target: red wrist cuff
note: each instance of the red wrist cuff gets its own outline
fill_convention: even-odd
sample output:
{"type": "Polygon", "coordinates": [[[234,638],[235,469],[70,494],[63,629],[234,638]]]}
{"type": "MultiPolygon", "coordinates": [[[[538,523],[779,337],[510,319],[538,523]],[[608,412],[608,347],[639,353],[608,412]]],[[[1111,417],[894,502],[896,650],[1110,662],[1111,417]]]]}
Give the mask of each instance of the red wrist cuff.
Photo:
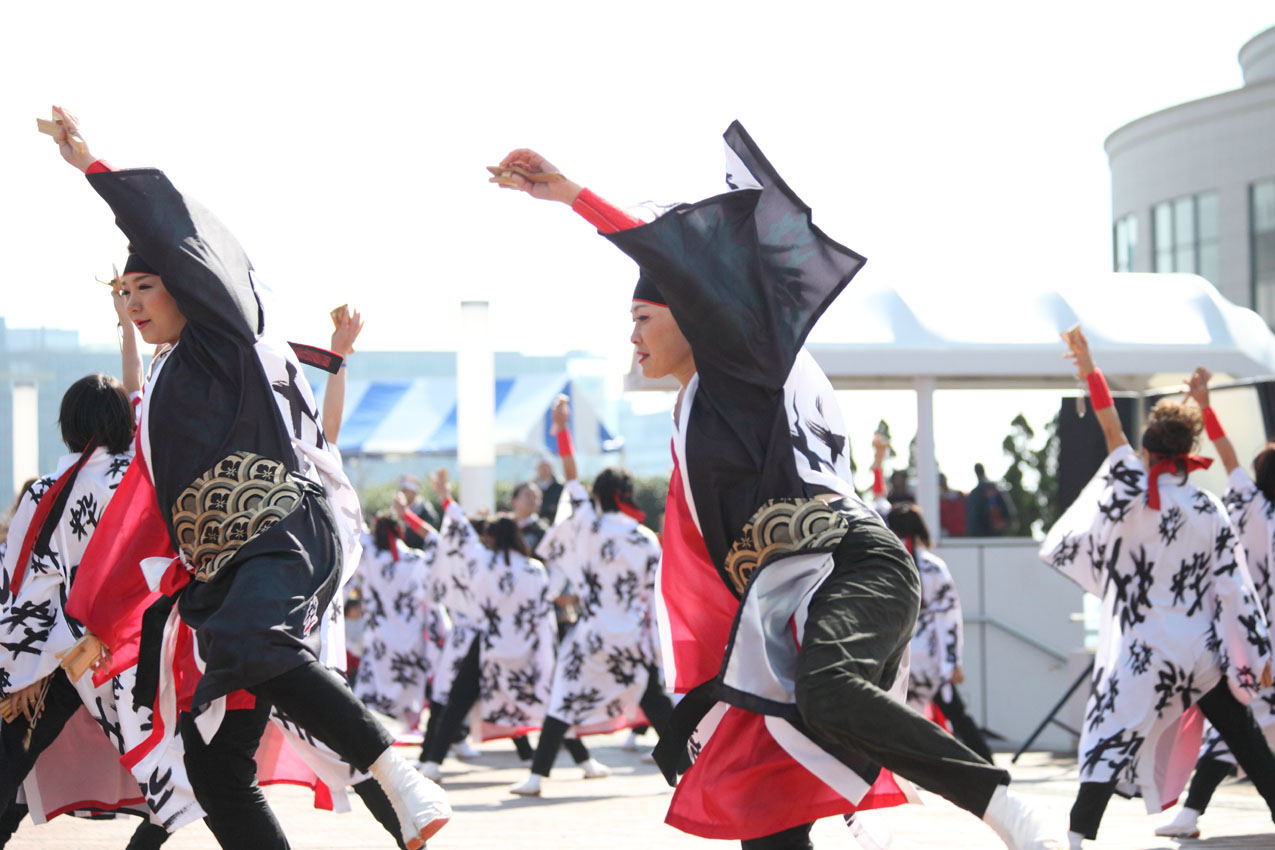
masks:
{"type": "Polygon", "coordinates": [[[873,469],[873,480],[872,491],[874,496],[882,496],[886,491],[883,470],[879,467],[873,469]]]}
{"type": "Polygon", "coordinates": [[[1215,441],[1226,436],[1225,432],[1213,409],[1210,406],[1203,409],[1202,413],[1206,434],[1211,441],[1215,441]]]}
{"type": "Polygon", "coordinates": [[[1095,412],[1113,406],[1114,402],[1101,370],[1095,369],[1087,378],[1090,396],[1095,412]]]}
{"type": "Polygon", "coordinates": [[[556,436],[558,453],[560,457],[569,457],[574,455],[574,449],[570,431],[567,429],[561,429],[556,436]]]}
{"type": "Polygon", "coordinates": [[[601,233],[608,234],[640,226],[643,222],[611,204],[587,188],[583,188],[572,205],[572,209],[588,221],[601,233]]]}
{"type": "Polygon", "coordinates": [[[442,508],[445,512],[454,502],[453,498],[448,497],[443,500],[442,508]]]}
{"type": "Polygon", "coordinates": [[[85,174],[91,174],[111,172],[117,170],[104,160],[99,159],[93,162],[86,170],[85,174]]]}

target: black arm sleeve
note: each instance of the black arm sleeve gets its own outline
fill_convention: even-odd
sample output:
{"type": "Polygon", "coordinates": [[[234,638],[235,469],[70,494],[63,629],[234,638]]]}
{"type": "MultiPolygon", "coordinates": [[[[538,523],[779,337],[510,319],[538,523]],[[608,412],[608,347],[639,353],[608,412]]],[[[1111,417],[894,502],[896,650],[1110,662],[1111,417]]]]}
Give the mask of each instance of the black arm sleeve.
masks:
{"type": "Polygon", "coordinates": [[[252,284],[250,262],[233,236],[205,207],[181,194],[161,171],[152,168],[87,174],[90,183],[112,208],[117,224],[132,244],[135,251],[158,271],[166,289],[173,296],[187,322],[219,336],[229,337],[243,345],[252,346],[263,327],[263,314],[252,284]]]}

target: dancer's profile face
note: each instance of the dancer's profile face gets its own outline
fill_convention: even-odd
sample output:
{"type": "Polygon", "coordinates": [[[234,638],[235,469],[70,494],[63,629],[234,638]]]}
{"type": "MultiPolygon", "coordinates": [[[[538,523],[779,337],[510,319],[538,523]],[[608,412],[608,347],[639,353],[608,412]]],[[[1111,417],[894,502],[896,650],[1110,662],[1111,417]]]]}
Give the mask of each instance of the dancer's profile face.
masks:
{"type": "Polygon", "coordinates": [[[122,290],[125,296],[125,310],[129,318],[137,328],[145,342],[152,345],[176,343],[186,322],[175,301],[165,288],[159,276],[151,274],[132,273],[122,276],[122,290]]]}
{"type": "Polygon", "coordinates": [[[654,379],[672,375],[685,385],[696,372],[690,346],[668,308],[643,301],[633,300],[631,310],[634,325],[631,340],[635,347],[643,377],[654,379]]]}

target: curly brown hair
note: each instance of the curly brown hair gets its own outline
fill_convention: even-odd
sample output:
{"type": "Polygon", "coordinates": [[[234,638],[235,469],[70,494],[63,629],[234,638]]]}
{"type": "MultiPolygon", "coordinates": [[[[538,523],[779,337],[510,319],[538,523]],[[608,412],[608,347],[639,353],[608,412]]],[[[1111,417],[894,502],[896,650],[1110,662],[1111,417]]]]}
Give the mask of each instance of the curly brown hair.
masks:
{"type": "Polygon", "coordinates": [[[1202,413],[1194,403],[1187,403],[1173,399],[1166,398],[1160,400],[1151,411],[1142,438],[1143,447],[1164,455],[1183,455],[1191,453],[1197,446],[1203,427],[1202,413]]]}

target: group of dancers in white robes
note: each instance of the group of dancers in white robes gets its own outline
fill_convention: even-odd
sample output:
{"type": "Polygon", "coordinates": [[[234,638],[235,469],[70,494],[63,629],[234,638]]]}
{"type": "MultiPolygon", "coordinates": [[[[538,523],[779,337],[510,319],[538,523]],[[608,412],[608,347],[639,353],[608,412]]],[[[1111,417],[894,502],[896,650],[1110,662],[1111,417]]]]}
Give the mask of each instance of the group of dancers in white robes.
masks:
{"type": "Polygon", "coordinates": [[[813,821],[916,801],[919,785],[984,820],[1010,849],[1057,850],[1093,838],[1111,793],[1136,789],[1154,809],[1172,801],[1186,780],[1165,767],[1200,709],[1211,724],[1190,800],[1171,827],[1186,835],[1233,761],[1275,802],[1275,761],[1250,704],[1270,734],[1271,482],[1265,453],[1247,478],[1207,406],[1207,376],[1192,381],[1197,404],[1161,403],[1134,451],[1127,444],[1081,332],[1066,335],[1112,452],[1096,478],[1048,535],[1041,558],[1104,599],[1099,655],[1081,747],[1082,784],[1067,833],[1058,817],[1009,788],[1010,774],[927,718],[960,681],[960,605],[919,513],[882,518],[857,496],[849,470],[848,441],[832,387],[803,345],[812,325],[863,265],[865,258],[828,237],[738,122],[727,129],[727,192],[640,222],[524,148],[492,168],[499,186],[570,206],[638,265],[631,337],[643,375],[679,381],[663,545],[639,522],[628,475],[609,469],[587,491],[575,475],[565,406],[553,411],[567,480],[557,523],[532,552],[511,516],[474,524],[437,477],[444,518],[436,530],[400,508],[361,537],[359,507],[300,363],[341,371],[343,352],[309,353],[272,338],[248,257],[219,221],[153,169],[117,170],[91,153],[74,117],[58,109],[49,133],[110,207],[130,246],[117,297],[125,332],[159,348],[134,400],[111,379],[89,381],[85,418],[63,414],[69,457],[20,502],[4,559],[0,667],[8,816],[22,782],[32,812],[57,813],[45,792],[78,793],[36,766],[35,756],[98,726],[113,755],[115,797],[149,819],[133,846],[157,846],[173,829],[202,816],[222,847],[288,847],[257,783],[298,771],[335,804],[353,787],[399,846],[418,849],[453,817],[439,780],[443,756],[476,706],[482,738],[511,737],[531,756],[531,773],[510,791],[538,795],[559,748],[580,735],[648,723],[660,734],[655,758],[674,791],[667,822],[696,836],[738,840],[746,850],[809,848],[813,821]],[[366,657],[351,689],[337,673],[344,657],[340,600],[357,567],[363,583],[366,657]],[[419,766],[405,760],[369,707],[405,719],[419,712],[428,682],[431,714],[419,766]],[[1224,503],[1188,483],[1203,422],[1233,476],[1224,503]],[[550,603],[569,581],[581,619],[559,640],[550,603]],[[397,520],[410,524],[425,545],[406,548],[397,520]]]}

